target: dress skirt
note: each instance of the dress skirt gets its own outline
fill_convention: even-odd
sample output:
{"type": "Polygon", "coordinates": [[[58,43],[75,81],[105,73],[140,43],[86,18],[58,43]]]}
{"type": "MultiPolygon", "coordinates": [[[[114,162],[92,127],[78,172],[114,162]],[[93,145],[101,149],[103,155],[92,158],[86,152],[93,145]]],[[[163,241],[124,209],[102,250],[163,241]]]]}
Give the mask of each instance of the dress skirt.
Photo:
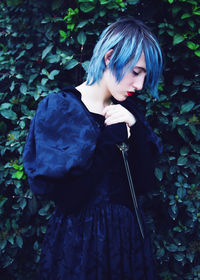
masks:
{"type": "Polygon", "coordinates": [[[81,211],[78,215],[65,215],[59,211],[55,211],[49,222],[48,229],[43,244],[41,260],[39,270],[39,279],[42,280],[155,280],[152,261],[150,242],[148,238],[142,239],[135,216],[126,206],[107,203],[103,206],[91,207],[81,211]]]}

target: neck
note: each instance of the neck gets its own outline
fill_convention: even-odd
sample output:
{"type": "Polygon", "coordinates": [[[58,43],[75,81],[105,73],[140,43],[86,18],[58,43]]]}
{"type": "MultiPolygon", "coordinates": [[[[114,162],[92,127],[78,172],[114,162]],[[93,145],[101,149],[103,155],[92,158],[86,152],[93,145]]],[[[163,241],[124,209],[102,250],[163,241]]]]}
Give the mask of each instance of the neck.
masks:
{"type": "Polygon", "coordinates": [[[90,86],[86,84],[86,82],[76,87],[77,90],[80,91],[82,98],[81,98],[83,103],[85,104],[89,111],[99,113],[101,114],[103,110],[106,106],[110,105],[111,101],[111,95],[103,83],[103,80],[102,80],[98,83],[94,83],[94,84],[90,86]]]}

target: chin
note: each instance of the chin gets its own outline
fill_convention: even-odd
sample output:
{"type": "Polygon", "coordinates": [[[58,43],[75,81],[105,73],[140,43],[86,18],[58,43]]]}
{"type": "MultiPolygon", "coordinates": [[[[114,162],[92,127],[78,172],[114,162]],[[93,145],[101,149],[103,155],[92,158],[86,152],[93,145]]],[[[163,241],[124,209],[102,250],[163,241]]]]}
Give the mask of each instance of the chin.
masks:
{"type": "Polygon", "coordinates": [[[114,97],[117,101],[121,102],[126,100],[128,96],[122,96],[118,97],[114,97]]]}

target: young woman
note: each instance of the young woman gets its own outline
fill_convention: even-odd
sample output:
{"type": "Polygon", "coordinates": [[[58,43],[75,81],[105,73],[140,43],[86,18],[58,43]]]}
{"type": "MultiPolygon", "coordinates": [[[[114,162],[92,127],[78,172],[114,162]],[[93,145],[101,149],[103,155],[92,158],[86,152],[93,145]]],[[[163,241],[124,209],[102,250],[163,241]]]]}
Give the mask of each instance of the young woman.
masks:
{"type": "Polygon", "coordinates": [[[56,209],[50,220],[43,246],[39,271],[39,280],[155,280],[149,237],[134,193],[133,184],[135,188],[136,195],[145,194],[154,187],[154,163],[156,155],[161,151],[160,142],[139,110],[134,97],[135,92],[144,88],[149,89],[155,97],[162,66],[162,57],[160,48],[155,38],[146,26],[141,22],[132,18],[126,18],[113,23],[105,29],[95,47],[89,68],[87,81],[76,87],[69,87],[58,93],[49,94],[39,105],[36,114],[32,121],[24,152],[24,167],[27,173],[30,186],[34,193],[48,197],[55,201],[56,209]]]}

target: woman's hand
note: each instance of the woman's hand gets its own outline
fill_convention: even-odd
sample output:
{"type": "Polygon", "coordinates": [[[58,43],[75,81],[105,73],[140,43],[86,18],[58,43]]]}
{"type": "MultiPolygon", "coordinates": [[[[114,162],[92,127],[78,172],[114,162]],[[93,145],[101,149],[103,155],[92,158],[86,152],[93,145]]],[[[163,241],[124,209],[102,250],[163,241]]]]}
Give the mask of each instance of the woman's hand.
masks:
{"type": "Polygon", "coordinates": [[[119,104],[115,104],[117,105],[110,105],[104,108],[103,113],[105,117],[105,125],[110,125],[122,122],[125,122],[127,126],[128,137],[130,137],[130,127],[136,123],[136,120],[133,114],[129,112],[126,108],[119,104]]]}

